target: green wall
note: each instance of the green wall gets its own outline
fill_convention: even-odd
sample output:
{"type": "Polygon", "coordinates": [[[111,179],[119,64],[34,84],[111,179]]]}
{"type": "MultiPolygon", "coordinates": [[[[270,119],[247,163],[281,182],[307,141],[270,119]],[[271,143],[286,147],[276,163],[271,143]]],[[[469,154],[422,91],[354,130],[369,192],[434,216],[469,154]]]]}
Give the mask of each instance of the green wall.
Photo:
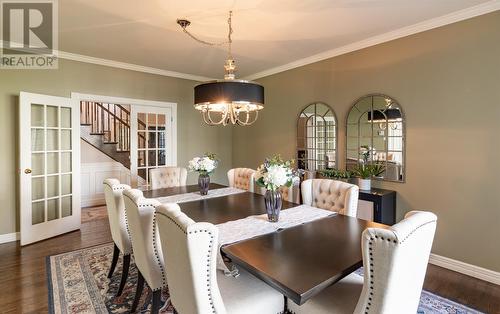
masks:
{"type": "MultiPolygon", "coordinates": [[[[333,108],[339,120],[339,161],[342,168],[345,155],[345,118],[354,100],[368,93],[383,93],[393,97],[401,104],[407,118],[406,183],[375,182],[377,186],[398,191],[398,219],[402,218],[407,211],[414,209],[432,210],[439,218],[433,253],[494,270],[500,272],[500,252],[497,241],[499,237],[500,203],[496,195],[500,190],[500,165],[498,161],[500,154],[500,11],[407,37],[267,77],[259,80],[266,88],[266,107],[255,124],[248,127],[205,127],[198,114],[192,107],[192,89],[196,82],[70,61],[61,60],[59,70],[0,70],[0,143],[5,147],[0,157],[0,175],[2,179],[0,219],[0,234],[15,232],[18,224],[17,187],[17,111],[19,90],[68,97],[71,92],[76,92],[174,102],[178,102],[178,165],[185,165],[192,156],[208,151],[216,152],[222,158],[222,164],[215,174],[214,181],[226,183],[225,171],[233,166],[255,167],[267,156],[278,153],[291,158],[295,156],[296,128],[297,115],[306,104],[317,101],[325,102],[333,108]]],[[[189,182],[194,182],[196,176],[189,174],[189,182]]]]}
{"type": "Polygon", "coordinates": [[[255,125],[243,128],[233,128],[233,166],[255,167],[267,156],[277,153],[289,158],[295,157],[296,120],[299,112],[306,104],[317,101],[325,102],[334,109],[339,120],[339,160],[342,168],[345,160],[345,119],[353,102],[364,94],[383,93],[395,98],[402,106],[407,118],[406,183],[376,183],[374,185],[398,191],[397,214],[399,220],[410,210],[431,210],[439,216],[438,226],[433,249],[434,253],[500,272],[500,252],[498,242],[500,235],[500,202],[497,195],[500,190],[500,87],[500,11],[414,35],[263,78],[258,81],[266,88],[266,106],[255,125]]]}
{"type": "MultiPolygon", "coordinates": [[[[0,191],[0,235],[19,231],[17,195],[18,142],[18,96],[20,91],[24,91],[59,96],[70,97],[71,92],[172,102],[177,103],[178,125],[178,165],[187,167],[187,161],[196,155],[209,151],[217,153],[222,161],[220,168],[215,171],[213,178],[214,182],[227,183],[226,171],[231,168],[231,149],[232,133],[231,128],[211,127],[204,125],[198,112],[193,109],[193,87],[197,82],[181,79],[167,77],[66,60],[59,60],[59,70],[0,70],[0,142],[3,148],[0,158],[0,177],[2,181],[2,187],[0,191]]],[[[196,174],[188,174],[188,180],[192,183],[196,181],[196,174]]]]}

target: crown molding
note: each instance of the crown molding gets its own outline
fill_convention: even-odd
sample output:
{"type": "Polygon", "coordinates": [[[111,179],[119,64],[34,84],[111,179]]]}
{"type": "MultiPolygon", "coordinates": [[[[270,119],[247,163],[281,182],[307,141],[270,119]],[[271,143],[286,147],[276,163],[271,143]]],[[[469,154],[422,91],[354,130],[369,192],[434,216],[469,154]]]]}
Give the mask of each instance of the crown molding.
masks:
{"type": "MultiPolygon", "coordinates": [[[[213,78],[190,74],[172,71],[150,67],[129,63],[94,57],[73,53],[63,51],[59,50],[55,50],[54,54],[57,58],[80,62],[93,64],[116,68],[164,76],[178,78],[200,82],[215,80],[213,78]]],[[[2,40],[0,43],[0,48],[3,48],[8,42],[2,40]]],[[[20,48],[16,50],[24,51],[20,48]]]]}
{"type": "Polygon", "coordinates": [[[196,81],[201,82],[214,80],[214,78],[207,77],[184,73],[172,71],[128,63],[111,60],[107,59],[99,58],[78,54],[62,51],[57,51],[58,58],[75,61],[105,66],[128,70],[164,76],[196,81]]]}
{"type": "Polygon", "coordinates": [[[429,30],[482,15],[500,10],[500,0],[492,0],[479,5],[464,9],[435,18],[431,19],[405,27],[379,35],[372,37],[353,43],[337,48],[320,53],[260,72],[244,77],[245,80],[254,80],[282,72],[348,53],[390,41],[429,30]]]}
{"type": "MultiPolygon", "coordinates": [[[[337,48],[294,61],[283,65],[272,68],[244,77],[245,80],[254,80],[289,70],[355,51],[393,40],[422,32],[485,14],[500,10],[500,0],[492,0],[478,5],[435,18],[372,37],[337,48]]],[[[178,72],[123,62],[72,53],[58,50],[54,53],[58,58],[128,70],[158,75],[178,78],[200,82],[215,80],[213,78],[178,72]]],[[[0,41],[0,46],[3,46],[3,41],[0,41]]]]}

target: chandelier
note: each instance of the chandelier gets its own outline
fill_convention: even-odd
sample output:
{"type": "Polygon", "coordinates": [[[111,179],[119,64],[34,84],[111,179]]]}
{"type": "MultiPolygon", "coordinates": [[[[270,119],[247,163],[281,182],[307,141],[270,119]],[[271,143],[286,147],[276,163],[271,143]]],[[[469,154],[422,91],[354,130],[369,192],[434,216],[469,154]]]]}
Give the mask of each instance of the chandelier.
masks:
{"type": "Polygon", "coordinates": [[[378,123],[381,130],[385,130],[389,126],[393,130],[397,130],[402,121],[402,116],[400,110],[396,108],[392,108],[392,99],[386,98],[385,100],[387,104],[385,110],[376,110],[368,112],[368,121],[375,123],[378,123]]]}
{"type": "Polygon", "coordinates": [[[208,42],[198,38],[185,29],[192,23],[185,19],[178,19],[177,22],[186,34],[198,42],[210,46],[215,46],[228,45],[228,56],[224,66],[225,72],[224,79],[206,82],[195,86],[194,91],[194,108],[200,111],[204,122],[209,125],[221,125],[225,126],[229,124],[245,126],[250,125],[257,120],[259,111],[264,108],[264,87],[258,83],[242,80],[236,80],[235,75],[236,67],[235,62],[232,56],[232,11],[230,11],[228,21],[228,34],[227,41],[216,43],[208,42]]]}

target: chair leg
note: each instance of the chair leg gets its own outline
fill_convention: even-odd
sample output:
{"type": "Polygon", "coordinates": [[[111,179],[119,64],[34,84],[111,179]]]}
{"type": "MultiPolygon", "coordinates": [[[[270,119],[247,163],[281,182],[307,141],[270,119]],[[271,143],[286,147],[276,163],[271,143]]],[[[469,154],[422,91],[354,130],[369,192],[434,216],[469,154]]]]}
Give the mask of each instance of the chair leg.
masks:
{"type": "Polygon", "coordinates": [[[111,266],[108,274],[108,278],[111,278],[115,269],[119,256],[120,252],[116,244],[114,244],[114,248],[112,260],[111,266]]]}
{"type": "Polygon", "coordinates": [[[144,285],[144,278],[139,270],[138,271],[138,276],[136,294],[132,305],[131,312],[132,313],[134,313],[136,311],[140,298],[141,297],[144,285]]]}
{"type": "Polygon", "coordinates": [[[130,258],[131,260],[130,254],[123,256],[123,264],[121,281],[119,287],[117,294],[117,296],[120,296],[121,295],[125,285],[128,276],[130,263],[130,258]]]}
{"type": "Polygon", "coordinates": [[[161,294],[162,290],[160,289],[158,290],[153,292],[152,309],[151,313],[154,314],[160,313],[159,312],[161,305],[161,294]]]}

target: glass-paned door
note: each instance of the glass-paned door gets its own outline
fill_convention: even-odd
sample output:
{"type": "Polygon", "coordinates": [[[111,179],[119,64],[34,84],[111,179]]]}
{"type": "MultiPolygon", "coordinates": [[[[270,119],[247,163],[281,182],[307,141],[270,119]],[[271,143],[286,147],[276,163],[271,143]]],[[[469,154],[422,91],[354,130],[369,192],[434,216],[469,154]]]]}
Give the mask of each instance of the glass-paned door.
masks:
{"type": "Polygon", "coordinates": [[[134,185],[143,190],[149,189],[150,183],[150,178],[149,171],[154,168],[172,166],[176,166],[175,134],[173,108],[169,107],[132,106],[131,113],[131,171],[134,185]]]}
{"type": "Polygon", "coordinates": [[[51,96],[21,92],[20,97],[20,175],[21,239],[21,245],[27,244],[75,230],[80,228],[80,222],[79,175],[79,111],[74,108],[69,98],[51,96]]]}

